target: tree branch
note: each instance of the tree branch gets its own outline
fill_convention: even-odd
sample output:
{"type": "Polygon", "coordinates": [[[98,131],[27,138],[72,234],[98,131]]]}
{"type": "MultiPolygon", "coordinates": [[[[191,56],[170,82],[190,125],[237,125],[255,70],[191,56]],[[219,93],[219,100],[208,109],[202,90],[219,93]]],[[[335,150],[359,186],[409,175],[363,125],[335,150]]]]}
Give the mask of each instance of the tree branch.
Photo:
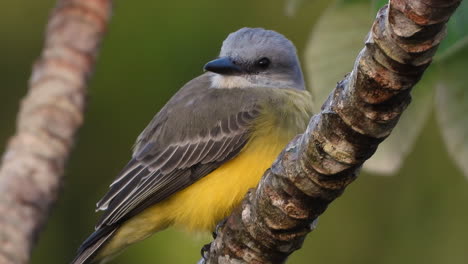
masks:
{"type": "Polygon", "coordinates": [[[64,166],[72,147],[75,132],[82,125],[86,98],[86,86],[93,69],[99,45],[108,23],[111,11],[111,0],[60,0],[50,17],[47,29],[44,50],[34,66],[30,80],[28,93],[22,102],[18,117],[16,134],[11,138],[4,154],[0,170],[0,263],[27,263],[39,232],[42,228],[56,199],[63,180],[64,166]]]}
{"type": "Polygon", "coordinates": [[[438,45],[445,35],[445,24],[462,0],[390,0],[390,4],[380,10],[365,43],[365,47],[358,56],[352,72],[341,81],[330,95],[321,112],[312,118],[305,133],[297,137],[288,145],[262,179],[256,190],[249,192],[240,207],[234,211],[221,228],[205,257],[207,263],[283,263],[291,253],[300,248],[307,234],[311,231],[318,216],[324,212],[330,202],[342,194],[347,185],[355,179],[363,162],[373,155],[379,143],[388,136],[411,99],[410,92],[412,88],[419,80],[430,63],[438,45]]]}

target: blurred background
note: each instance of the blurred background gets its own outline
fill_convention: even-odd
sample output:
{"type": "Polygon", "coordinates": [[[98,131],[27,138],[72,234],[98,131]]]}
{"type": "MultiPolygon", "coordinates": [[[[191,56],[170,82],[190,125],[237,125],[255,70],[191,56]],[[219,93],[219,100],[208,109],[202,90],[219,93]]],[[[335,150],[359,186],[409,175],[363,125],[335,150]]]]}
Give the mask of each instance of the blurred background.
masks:
{"type": "MultiPolygon", "coordinates": [[[[349,71],[369,29],[379,3],[366,0],[357,1],[301,0],[282,1],[258,0],[217,1],[213,0],[159,1],[143,0],[139,1],[116,1],[114,13],[108,33],[103,43],[95,73],[89,88],[89,100],[85,123],[80,131],[66,171],[65,184],[59,200],[33,254],[33,264],[68,263],[73,257],[78,246],[92,231],[99,214],[94,213],[95,203],[106,191],[109,184],[129,158],[134,140],[150,119],[183,84],[201,73],[203,64],[217,56],[222,42],[227,34],[245,26],[273,29],[284,34],[296,44],[307,78],[320,106],[323,96],[349,71]]],[[[418,87],[415,92],[424,94],[414,100],[415,117],[409,114],[402,131],[392,142],[393,150],[379,150],[383,157],[370,166],[320,218],[317,229],[309,235],[302,249],[292,255],[288,263],[461,263],[468,262],[468,182],[462,171],[468,161],[464,147],[467,143],[465,106],[461,103],[454,123],[451,113],[441,114],[440,106],[452,105],[448,91],[458,91],[451,96],[467,102],[468,96],[464,90],[431,88],[437,82],[440,86],[464,87],[464,79],[454,70],[448,79],[442,79],[448,75],[432,68],[423,87],[418,87]],[[443,126],[455,127],[459,132],[444,132],[443,126]],[[382,177],[381,173],[394,175],[382,177]],[[419,104],[419,98],[427,98],[419,104]]],[[[0,0],[0,152],[15,129],[15,119],[20,100],[25,95],[32,64],[40,53],[46,21],[55,1],[0,0]]],[[[112,262],[116,264],[153,263],[197,263],[202,245],[210,241],[210,235],[186,233],[182,230],[168,229],[130,248],[112,262]]],[[[448,36],[462,35],[454,42],[458,49],[447,48],[446,57],[466,58],[458,61],[441,59],[436,64],[449,65],[465,75],[468,63],[467,49],[457,44],[465,32],[464,27],[448,36]]]]}

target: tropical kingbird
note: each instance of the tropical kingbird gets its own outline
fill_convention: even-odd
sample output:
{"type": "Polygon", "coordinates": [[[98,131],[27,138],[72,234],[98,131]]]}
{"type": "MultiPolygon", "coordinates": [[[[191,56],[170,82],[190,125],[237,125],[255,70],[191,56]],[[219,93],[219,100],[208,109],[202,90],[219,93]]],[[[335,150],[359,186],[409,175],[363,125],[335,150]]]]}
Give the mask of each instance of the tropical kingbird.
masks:
{"type": "Polygon", "coordinates": [[[207,72],[185,84],[156,115],[136,140],[132,158],[112,183],[108,192],[97,204],[97,209],[104,212],[93,233],[80,247],[72,264],[103,263],[127,246],[170,226],[177,226],[192,230],[212,230],[216,223],[228,216],[233,209],[238,206],[249,189],[255,187],[263,174],[271,165],[280,152],[294,136],[304,131],[312,114],[312,97],[305,89],[303,76],[294,44],[282,35],[274,31],[257,28],[243,28],[227,36],[223,44],[218,58],[207,63],[204,68],[207,72]]]}

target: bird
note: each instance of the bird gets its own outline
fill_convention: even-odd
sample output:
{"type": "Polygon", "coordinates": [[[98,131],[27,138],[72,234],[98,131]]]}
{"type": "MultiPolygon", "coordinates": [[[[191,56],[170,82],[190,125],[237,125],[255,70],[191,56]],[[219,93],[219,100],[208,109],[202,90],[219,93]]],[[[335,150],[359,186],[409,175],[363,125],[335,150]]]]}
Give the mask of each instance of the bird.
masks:
{"type": "Polygon", "coordinates": [[[312,96],[305,88],[304,79],[296,49],[293,43],[283,35],[275,31],[261,28],[242,28],[226,36],[218,57],[204,65],[204,73],[185,84],[160,110],[136,139],[131,159],[110,185],[108,191],[98,203],[96,211],[103,211],[93,233],[82,243],[72,264],[104,263],[110,260],[128,246],[171,226],[191,231],[210,231],[239,205],[249,189],[256,187],[263,175],[290,140],[305,130],[312,115],[312,96]]]}

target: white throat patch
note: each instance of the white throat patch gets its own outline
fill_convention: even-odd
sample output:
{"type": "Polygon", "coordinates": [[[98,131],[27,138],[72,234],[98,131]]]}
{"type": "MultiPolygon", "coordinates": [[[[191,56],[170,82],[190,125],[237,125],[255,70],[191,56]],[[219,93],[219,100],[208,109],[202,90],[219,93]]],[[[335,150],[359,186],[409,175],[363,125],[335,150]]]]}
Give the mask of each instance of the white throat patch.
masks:
{"type": "Polygon", "coordinates": [[[279,79],[275,80],[267,79],[256,79],[250,80],[243,76],[233,76],[214,74],[210,76],[211,84],[211,88],[231,89],[232,88],[249,88],[262,87],[267,88],[265,87],[276,88],[288,88],[305,89],[303,84],[298,84],[292,81],[279,79]]]}
{"type": "Polygon", "coordinates": [[[210,79],[211,79],[211,87],[214,88],[221,88],[225,89],[236,88],[249,88],[257,86],[257,85],[251,82],[247,79],[245,77],[239,76],[225,76],[217,74],[213,74],[210,79]]]}

